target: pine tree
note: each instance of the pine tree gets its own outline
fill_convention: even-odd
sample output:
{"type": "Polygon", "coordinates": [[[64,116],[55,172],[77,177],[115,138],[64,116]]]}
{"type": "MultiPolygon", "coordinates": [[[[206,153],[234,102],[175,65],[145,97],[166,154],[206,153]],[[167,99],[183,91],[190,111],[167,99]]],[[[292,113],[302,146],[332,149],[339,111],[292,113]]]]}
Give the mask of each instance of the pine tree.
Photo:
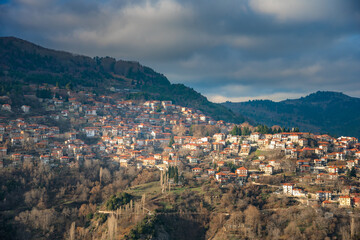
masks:
{"type": "Polygon", "coordinates": [[[231,131],[230,134],[234,136],[241,135],[241,128],[239,128],[236,124],[231,131]]]}
{"type": "Polygon", "coordinates": [[[171,146],[175,143],[174,140],[174,136],[171,136],[169,143],[169,145],[167,146],[171,147],[173,147],[171,146]]]}
{"type": "Polygon", "coordinates": [[[178,183],[179,180],[178,169],[179,168],[175,167],[174,181],[176,183],[178,183]]]}

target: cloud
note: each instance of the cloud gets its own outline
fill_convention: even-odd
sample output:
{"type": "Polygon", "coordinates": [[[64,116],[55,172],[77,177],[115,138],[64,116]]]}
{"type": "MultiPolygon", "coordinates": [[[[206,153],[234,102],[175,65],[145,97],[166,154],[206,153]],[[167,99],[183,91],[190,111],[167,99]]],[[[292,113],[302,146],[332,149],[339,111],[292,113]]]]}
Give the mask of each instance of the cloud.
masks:
{"type": "Polygon", "coordinates": [[[92,56],[111,56],[118,59],[135,60],[151,67],[169,77],[169,81],[185,83],[209,97],[215,96],[219,99],[237,99],[263,97],[267,96],[275,98],[304,94],[319,90],[337,90],[349,93],[360,87],[358,82],[360,58],[360,28],[359,0],[325,0],[231,0],[227,1],[203,0],[194,1],[186,0],[159,0],[115,1],[75,0],[71,1],[55,0],[16,0],[6,2],[0,5],[0,36],[10,35],[17,36],[44,46],[92,56]]]}
{"type": "MultiPolygon", "coordinates": [[[[139,55],[156,58],[171,58],[172,55],[182,55],[180,50],[186,48],[193,39],[187,39],[190,34],[184,19],[191,18],[191,12],[174,1],[161,0],[155,3],[146,1],[139,5],[127,5],[120,9],[104,9],[103,15],[110,16],[104,25],[101,29],[80,29],[71,36],[60,40],[66,43],[74,39],[79,42],[83,42],[103,48],[117,49],[128,57],[140,57],[139,55]],[[173,51],[165,51],[171,49],[173,51]]],[[[196,48],[196,42],[192,43],[196,48]]]]}
{"type": "Polygon", "coordinates": [[[278,20],[282,22],[289,21],[329,21],[342,19],[344,17],[343,15],[345,8],[344,1],[340,0],[313,0],[309,1],[305,0],[250,0],[250,5],[253,10],[257,12],[267,14],[273,16],[278,20]]]}

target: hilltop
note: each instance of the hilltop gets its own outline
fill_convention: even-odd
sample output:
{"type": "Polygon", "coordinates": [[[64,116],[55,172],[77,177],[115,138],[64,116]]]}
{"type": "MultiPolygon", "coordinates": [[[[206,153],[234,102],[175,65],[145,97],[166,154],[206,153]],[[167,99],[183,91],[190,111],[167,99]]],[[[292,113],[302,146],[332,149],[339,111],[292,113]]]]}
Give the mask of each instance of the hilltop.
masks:
{"type": "Polygon", "coordinates": [[[358,123],[360,119],[360,98],[351,97],[339,92],[322,91],[318,91],[307,96],[291,100],[286,100],[279,102],[275,102],[268,100],[256,100],[252,101],[235,103],[227,102],[222,104],[235,112],[240,112],[245,116],[251,118],[260,123],[270,125],[279,125],[289,127],[299,126],[301,130],[319,133],[328,133],[336,135],[348,135],[358,137],[360,136],[360,127],[358,123]]]}
{"type": "Polygon", "coordinates": [[[10,94],[15,91],[16,95],[20,96],[27,93],[22,91],[23,84],[43,84],[45,83],[73,89],[82,89],[91,90],[96,93],[105,94],[110,91],[123,93],[129,99],[141,99],[170,100],[177,104],[187,107],[198,109],[218,120],[220,119],[233,122],[243,122],[244,118],[239,114],[235,114],[230,110],[219,104],[213,103],[196,91],[182,84],[171,84],[169,80],[163,75],[148,67],[144,66],[137,62],[119,60],[109,57],[95,57],[93,58],[45,48],[24,40],[13,37],[0,37],[0,76],[2,79],[0,89],[0,95],[10,94]]]}

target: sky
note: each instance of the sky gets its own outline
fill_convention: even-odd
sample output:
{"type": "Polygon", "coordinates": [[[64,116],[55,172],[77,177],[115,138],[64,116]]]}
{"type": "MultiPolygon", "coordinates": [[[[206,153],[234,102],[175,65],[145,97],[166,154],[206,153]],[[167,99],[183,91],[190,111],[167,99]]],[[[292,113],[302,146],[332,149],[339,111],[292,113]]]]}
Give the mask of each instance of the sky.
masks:
{"type": "Polygon", "coordinates": [[[0,0],[0,36],[15,36],[35,43],[45,47],[91,56],[109,56],[119,59],[137,61],[165,75],[173,83],[182,83],[193,88],[215,102],[233,101],[233,102],[257,99],[268,99],[276,101],[300,97],[319,90],[340,91],[351,96],[360,97],[360,0],[354,0],[164,0],[0,0]]]}

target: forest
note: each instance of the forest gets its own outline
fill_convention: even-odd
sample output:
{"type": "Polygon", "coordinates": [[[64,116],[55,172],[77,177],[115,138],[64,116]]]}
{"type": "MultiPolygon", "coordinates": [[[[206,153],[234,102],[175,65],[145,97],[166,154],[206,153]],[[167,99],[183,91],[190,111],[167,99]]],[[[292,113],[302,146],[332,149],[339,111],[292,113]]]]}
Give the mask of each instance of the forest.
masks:
{"type": "MultiPolygon", "coordinates": [[[[242,187],[231,184],[223,186],[210,179],[200,180],[189,174],[185,174],[180,184],[176,184],[167,192],[161,193],[158,170],[129,168],[125,169],[97,160],[92,160],[75,167],[61,166],[52,168],[47,165],[28,163],[21,169],[12,168],[2,169],[0,175],[1,189],[0,196],[1,222],[0,239],[111,239],[110,235],[115,239],[119,238],[130,239],[358,239],[360,235],[359,215],[340,208],[325,208],[300,205],[290,197],[277,194],[275,190],[264,186],[249,184],[242,187]],[[118,219],[111,215],[99,213],[100,209],[108,210],[127,209],[130,204],[136,205],[146,193],[146,206],[152,213],[122,215],[118,219]]],[[[179,170],[175,169],[167,174],[175,176],[179,170]]]]}

